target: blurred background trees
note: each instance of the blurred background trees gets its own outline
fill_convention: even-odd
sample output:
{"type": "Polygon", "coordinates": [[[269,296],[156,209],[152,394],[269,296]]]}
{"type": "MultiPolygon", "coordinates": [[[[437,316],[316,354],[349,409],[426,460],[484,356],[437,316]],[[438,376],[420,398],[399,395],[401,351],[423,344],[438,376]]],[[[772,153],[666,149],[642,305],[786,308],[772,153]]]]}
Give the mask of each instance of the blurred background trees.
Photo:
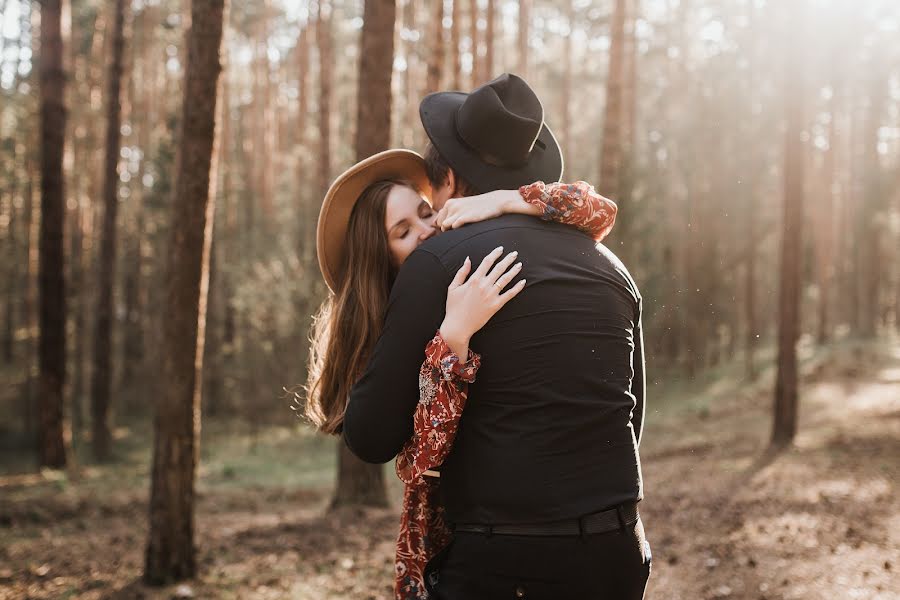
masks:
{"type": "MultiPolygon", "coordinates": [[[[370,1],[234,2],[225,29],[218,153],[212,186],[216,191],[202,404],[206,414],[244,420],[255,427],[294,420],[285,390],[305,380],[308,323],[325,292],[315,259],[315,223],[321,198],[334,175],[365,154],[386,146],[425,147],[416,107],[429,90],[478,85],[505,71],[524,73],[543,100],[547,120],[566,150],[565,180],[587,179],[620,203],[618,224],[608,243],[627,263],[642,288],[651,379],[671,383],[736,360],[750,380],[775,364],[781,232],[796,236],[796,336],[802,349],[854,337],[897,335],[900,316],[900,6],[888,0],[808,0],[802,23],[810,34],[800,38],[789,4],[770,0],[528,0],[396,0],[389,19],[379,12],[376,43],[364,52],[370,1]],[[785,193],[804,196],[797,223],[784,221],[785,193]],[[801,78],[788,76],[785,64],[802,48],[801,78]],[[785,139],[791,131],[791,166],[787,167],[785,139]]],[[[62,466],[66,421],[71,421],[76,447],[103,433],[102,424],[133,419],[144,428],[160,395],[161,333],[172,316],[165,307],[166,255],[173,226],[173,200],[187,56],[185,3],[169,0],[126,1],[125,44],[118,43],[116,3],[82,0],[61,3],[3,0],[0,4],[0,243],[0,368],[7,393],[1,397],[3,438],[24,447],[41,437],[41,464],[62,466]],[[103,179],[116,69],[108,68],[118,47],[122,52],[117,181],[103,179]],[[103,363],[104,303],[109,290],[109,364],[103,363]],[[92,400],[109,376],[109,407],[92,400]],[[114,238],[120,251],[104,250],[114,238]],[[103,237],[113,218],[113,238],[103,237]]],[[[665,402],[664,386],[653,386],[653,402],[665,402]]]]}

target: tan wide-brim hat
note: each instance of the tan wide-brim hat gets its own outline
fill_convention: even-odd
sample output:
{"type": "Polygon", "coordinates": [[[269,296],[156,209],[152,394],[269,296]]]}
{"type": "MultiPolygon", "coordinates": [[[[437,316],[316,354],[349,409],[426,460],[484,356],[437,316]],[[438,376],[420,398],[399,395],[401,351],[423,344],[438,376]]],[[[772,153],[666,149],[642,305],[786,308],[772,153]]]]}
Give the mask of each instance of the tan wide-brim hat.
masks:
{"type": "Polygon", "coordinates": [[[347,231],[351,213],[361,195],[370,184],[387,179],[403,179],[415,185],[426,200],[431,200],[431,188],[426,174],[423,157],[414,151],[403,149],[393,149],[376,154],[357,163],[336,178],[325,195],[318,220],[317,233],[317,250],[319,266],[328,287],[333,291],[337,290],[343,278],[343,260],[346,249],[347,231]]]}

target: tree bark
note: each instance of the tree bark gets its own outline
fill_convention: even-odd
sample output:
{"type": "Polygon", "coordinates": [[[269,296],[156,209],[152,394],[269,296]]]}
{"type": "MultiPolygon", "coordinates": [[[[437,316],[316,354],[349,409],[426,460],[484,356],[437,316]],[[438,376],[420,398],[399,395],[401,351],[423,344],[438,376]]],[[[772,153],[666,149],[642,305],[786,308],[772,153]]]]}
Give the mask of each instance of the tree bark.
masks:
{"type": "Polygon", "coordinates": [[[625,0],[616,0],[611,25],[611,43],[608,74],[606,88],[606,102],[604,112],[603,133],[601,155],[599,191],[604,195],[614,198],[618,198],[622,148],[621,130],[622,112],[623,51],[625,10],[625,0]]]}
{"type": "Polygon", "coordinates": [[[483,58],[479,56],[480,46],[480,40],[478,30],[478,0],[470,0],[469,7],[470,18],[469,22],[470,28],[470,47],[472,59],[469,90],[473,89],[482,82],[483,78],[482,72],[484,63],[483,58]]]}
{"type": "MultiPolygon", "coordinates": [[[[389,148],[391,125],[391,81],[393,72],[395,7],[395,0],[366,0],[360,46],[359,83],[357,101],[357,124],[355,145],[357,161],[389,148]]],[[[337,489],[331,507],[354,505],[388,506],[384,484],[382,466],[365,463],[348,451],[345,444],[339,442],[338,473],[337,489]]]]}
{"type": "Polygon", "coordinates": [[[62,468],[66,466],[71,433],[66,422],[64,407],[64,391],[66,375],[66,336],[65,331],[66,311],[64,265],[64,191],[63,160],[66,123],[65,90],[65,75],[63,65],[63,45],[61,27],[62,0],[45,0],[41,5],[40,55],[39,60],[40,82],[41,166],[41,205],[39,267],[39,407],[39,465],[52,468],[62,468]]]}
{"type": "Polygon", "coordinates": [[[460,4],[461,0],[452,0],[452,21],[450,35],[450,46],[452,71],[451,88],[454,90],[462,90],[462,69],[460,49],[460,43],[461,9],[460,4]]]}
{"type": "MultiPolygon", "coordinates": [[[[785,48],[785,107],[787,116],[784,153],[784,204],[780,260],[778,322],[778,342],[777,369],[774,400],[774,417],[771,442],[775,447],[791,443],[796,435],[798,410],[798,372],[796,348],[800,327],[800,288],[802,253],[803,195],[803,94],[805,89],[803,83],[804,70],[800,56],[801,43],[791,49],[785,48]]],[[[802,24],[802,0],[794,0],[791,4],[792,23],[802,24]]],[[[795,31],[790,34],[796,38],[802,34],[795,31]]]]}
{"type": "Polygon", "coordinates": [[[427,68],[426,83],[426,94],[438,91],[441,89],[445,50],[444,29],[443,25],[444,7],[443,0],[432,0],[432,17],[431,44],[427,68]]]}
{"type": "Polygon", "coordinates": [[[519,14],[519,18],[517,40],[518,58],[517,69],[517,75],[526,80],[529,78],[529,47],[530,25],[530,4],[531,0],[519,0],[518,4],[519,14]]]}
{"type": "Polygon", "coordinates": [[[111,363],[112,347],[113,285],[116,260],[116,221],[118,205],[118,189],[119,177],[117,169],[119,160],[121,137],[121,86],[125,40],[124,30],[125,14],[125,0],[116,0],[112,38],[112,52],[108,75],[106,147],[104,166],[104,182],[103,186],[104,214],[101,238],[98,290],[94,344],[94,365],[92,379],[92,447],[94,458],[100,462],[110,459],[112,438],[109,421],[110,411],[112,371],[111,363]]]}
{"type": "Polygon", "coordinates": [[[571,108],[572,100],[573,76],[573,37],[575,22],[575,11],[574,0],[566,0],[565,9],[566,22],[568,30],[563,40],[563,78],[561,94],[562,112],[561,144],[564,151],[564,163],[574,158],[573,151],[571,108]]]}
{"type": "Polygon", "coordinates": [[[215,201],[213,166],[217,86],[221,70],[220,57],[226,0],[192,0],[190,26],[186,38],[187,49],[179,149],[175,173],[173,215],[169,252],[163,335],[162,386],[157,405],[150,501],[150,525],[145,557],[144,581],[158,585],[195,576],[197,571],[194,541],[194,487],[199,454],[200,406],[209,260],[215,201]]]}
{"type": "Polygon", "coordinates": [[[319,59],[319,100],[318,105],[319,154],[318,158],[319,178],[318,185],[320,198],[324,196],[331,182],[331,130],[330,126],[331,114],[332,80],[332,41],[330,8],[327,0],[319,0],[317,14],[316,31],[319,59]]]}
{"type": "Polygon", "coordinates": [[[481,80],[477,83],[480,85],[485,83],[494,79],[497,74],[495,72],[495,44],[494,39],[495,35],[496,13],[495,0],[487,0],[487,7],[485,37],[485,53],[484,68],[481,74],[481,80]]]}
{"type": "Polygon", "coordinates": [[[882,118],[887,79],[879,67],[873,67],[868,84],[868,105],[865,118],[863,162],[862,172],[865,179],[862,202],[857,214],[857,240],[859,256],[859,273],[861,285],[857,289],[859,303],[860,335],[872,339],[877,333],[880,310],[880,298],[886,271],[882,267],[881,244],[886,193],[882,181],[883,175],[878,154],[879,130],[883,122],[882,118]]]}

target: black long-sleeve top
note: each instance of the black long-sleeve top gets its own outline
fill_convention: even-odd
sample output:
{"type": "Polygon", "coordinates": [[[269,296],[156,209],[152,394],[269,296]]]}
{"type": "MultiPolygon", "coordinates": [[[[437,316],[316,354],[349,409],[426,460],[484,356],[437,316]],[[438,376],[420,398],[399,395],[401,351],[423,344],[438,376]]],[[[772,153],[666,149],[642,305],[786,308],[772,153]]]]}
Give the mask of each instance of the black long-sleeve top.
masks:
{"type": "Polygon", "coordinates": [[[447,232],[424,243],[404,262],[391,293],[384,328],[365,373],[352,390],[342,432],[350,449],[366,462],[383,463],[392,459],[413,432],[413,414],[419,398],[418,375],[425,347],[443,320],[448,285],[467,255],[476,267],[486,254],[501,244],[506,252],[518,250],[527,287],[494,316],[469,345],[482,356],[482,366],[470,393],[453,448],[441,469],[443,499],[450,522],[523,523],[569,518],[593,512],[643,496],[638,446],[643,424],[645,387],[640,294],[627,269],[609,249],[570,227],[520,215],[509,215],[447,232]]]}

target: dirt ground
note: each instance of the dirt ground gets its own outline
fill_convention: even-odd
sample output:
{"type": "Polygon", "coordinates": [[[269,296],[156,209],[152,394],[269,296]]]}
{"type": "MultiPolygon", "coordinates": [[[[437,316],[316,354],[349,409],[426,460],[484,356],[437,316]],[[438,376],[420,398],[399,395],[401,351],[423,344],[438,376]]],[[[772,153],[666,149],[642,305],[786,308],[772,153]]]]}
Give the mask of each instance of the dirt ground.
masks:
{"type": "MultiPolygon", "coordinates": [[[[724,377],[681,390],[678,401],[667,402],[663,384],[651,385],[650,407],[642,452],[646,496],[641,509],[655,558],[648,599],[900,599],[900,507],[896,488],[900,459],[900,343],[876,346],[850,345],[805,362],[799,433],[794,446],[778,454],[767,451],[771,406],[771,373],[752,386],[724,377]]],[[[211,456],[201,472],[197,516],[200,577],[183,585],[157,589],[144,587],[139,581],[146,533],[147,451],[138,446],[133,456],[109,467],[85,467],[68,474],[0,473],[0,598],[230,598],[365,599],[390,598],[393,544],[397,525],[397,508],[325,514],[333,462],[314,462],[313,455],[331,455],[334,447],[317,440],[302,447],[276,447],[268,454],[258,449],[279,436],[264,433],[255,440],[260,465],[287,465],[255,481],[242,475],[262,469],[243,462],[239,443],[210,443],[211,456]],[[302,470],[322,472],[321,478],[291,479],[302,470]],[[230,459],[216,458],[219,447],[235,453],[230,459]]],[[[399,484],[392,480],[389,492],[396,503],[399,484]]]]}

